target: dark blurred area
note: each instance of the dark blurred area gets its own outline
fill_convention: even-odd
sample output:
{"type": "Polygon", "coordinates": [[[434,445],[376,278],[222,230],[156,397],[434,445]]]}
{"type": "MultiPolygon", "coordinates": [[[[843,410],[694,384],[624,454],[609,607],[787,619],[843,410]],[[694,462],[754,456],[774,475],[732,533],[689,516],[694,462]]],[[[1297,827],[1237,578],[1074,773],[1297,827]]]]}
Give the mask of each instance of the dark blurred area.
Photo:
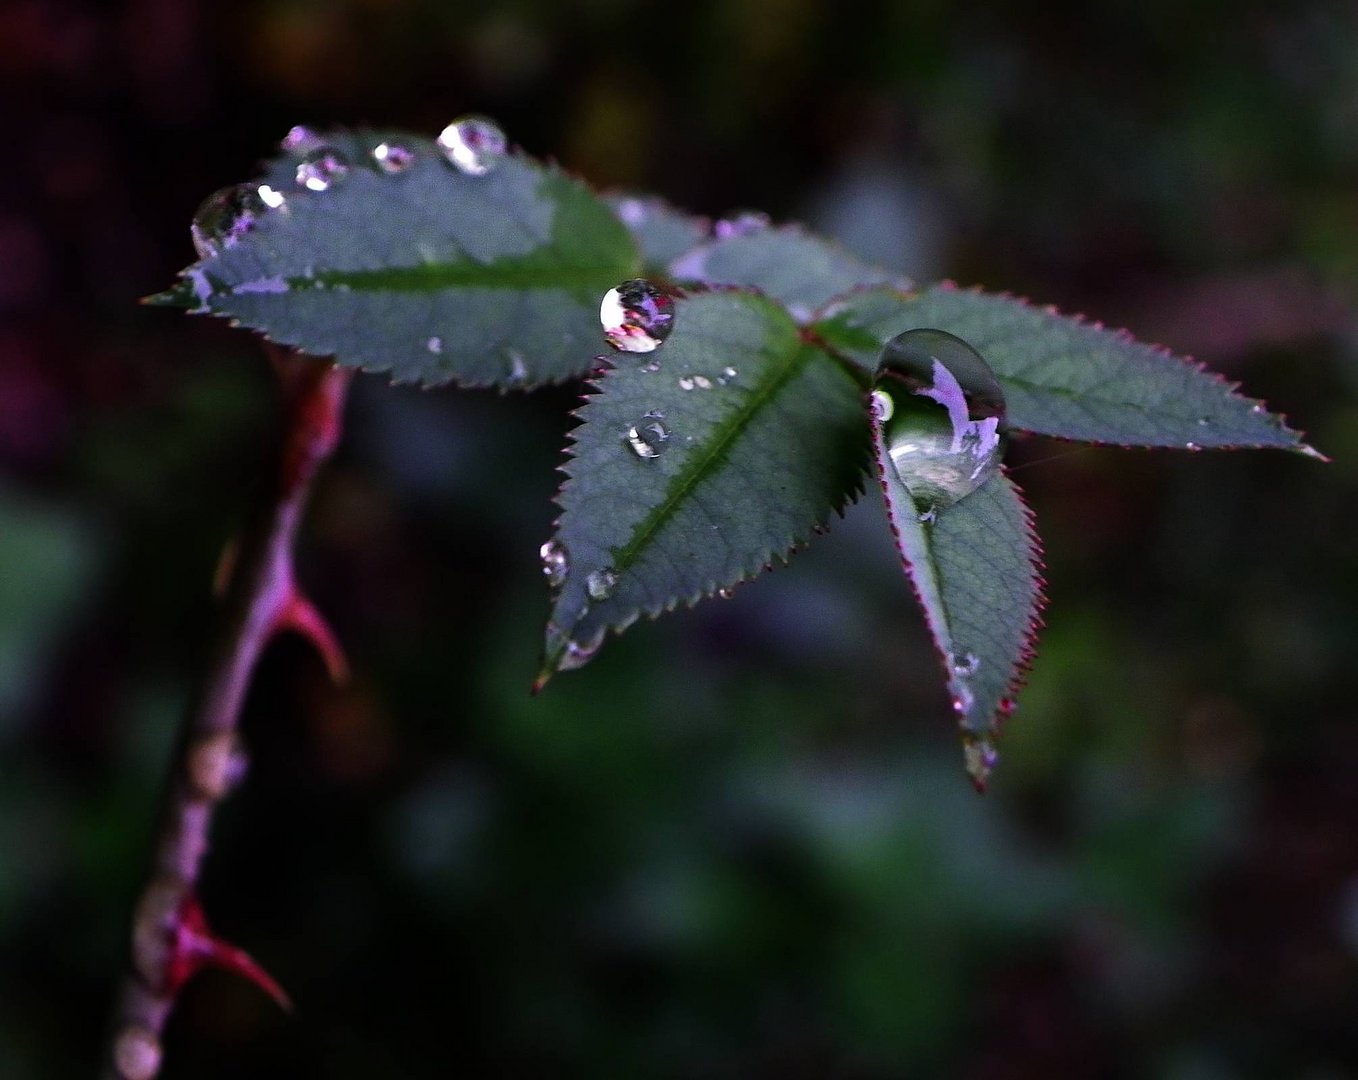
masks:
{"type": "Polygon", "coordinates": [[[872,497],[775,574],[610,642],[593,664],[529,698],[547,599],[538,565],[574,390],[515,397],[356,385],[346,444],[319,486],[304,536],[300,573],[345,642],[357,677],[336,690],[303,644],[283,640],[267,654],[243,718],[253,771],[220,816],[202,890],[216,927],[260,958],[299,1003],[289,1019],[248,985],[211,972],[191,983],[167,1034],[168,1077],[579,1076],[808,1078],[1146,1076],[1191,1080],[1358,1077],[1358,708],[1358,501],[1358,10],[1340,0],[1022,6],[738,0],[730,3],[146,0],[121,6],[12,0],[0,8],[0,91],[14,153],[0,180],[0,1078],[90,1076],[98,1057],[165,758],[210,640],[212,565],[269,469],[278,433],[275,390],[256,341],[219,323],[137,306],[192,259],[188,219],[208,191],[248,176],[292,123],[401,126],[432,133],[467,110],[494,115],[518,143],[604,185],[653,191],[704,215],[754,207],[831,232],[864,255],[927,280],[947,276],[1052,302],[1194,355],[1290,417],[1334,462],[1263,453],[1185,454],[1021,442],[1009,454],[1047,542],[1051,605],[1037,663],[984,799],[967,786],[936,661],[872,497]]]}

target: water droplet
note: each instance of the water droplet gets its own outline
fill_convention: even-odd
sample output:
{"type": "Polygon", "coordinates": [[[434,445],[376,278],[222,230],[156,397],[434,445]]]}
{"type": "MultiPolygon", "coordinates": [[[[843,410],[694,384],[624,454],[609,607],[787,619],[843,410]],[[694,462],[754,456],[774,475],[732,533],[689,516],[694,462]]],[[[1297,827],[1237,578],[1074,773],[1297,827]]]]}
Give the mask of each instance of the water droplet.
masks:
{"type": "Polygon", "coordinates": [[[731,599],[733,595],[733,590],[729,588],[719,588],[716,594],[718,598],[725,600],[731,599]]]}
{"type": "Polygon", "coordinates": [[[569,556],[565,546],[556,540],[550,540],[542,545],[539,551],[544,575],[550,588],[558,588],[564,583],[569,573],[569,556]]]}
{"type": "Polygon", "coordinates": [[[600,631],[594,639],[588,642],[568,641],[557,665],[557,670],[562,672],[579,669],[587,664],[597,653],[602,644],[604,632],[600,631]]]}
{"type": "Polygon", "coordinates": [[[733,367],[725,367],[717,381],[722,386],[734,381],[738,376],[738,371],[733,367]]]}
{"type": "Polygon", "coordinates": [[[1208,426],[1212,423],[1211,418],[1207,417],[1202,417],[1197,420],[1198,425],[1204,427],[1208,426]]]}
{"type": "Polygon", "coordinates": [[[741,211],[728,218],[716,222],[713,231],[716,238],[722,240],[752,235],[766,230],[770,224],[770,219],[767,214],[757,211],[741,211]]]}
{"type": "Polygon", "coordinates": [[[661,362],[658,356],[641,365],[638,370],[644,373],[651,374],[658,372],[661,368],[661,362]]]}
{"type": "Polygon", "coordinates": [[[1003,394],[996,377],[982,357],[962,339],[937,329],[914,329],[898,335],[885,345],[872,401],[874,419],[882,428],[890,463],[923,515],[945,508],[977,489],[998,470],[1003,447],[999,429],[1005,410],[1003,394]]]}
{"type": "Polygon", "coordinates": [[[962,678],[968,678],[976,674],[981,662],[974,652],[966,652],[959,654],[955,653],[951,659],[950,667],[953,675],[962,678]]]}
{"type": "Polygon", "coordinates": [[[674,319],[674,298],[644,279],[631,279],[608,291],[601,302],[600,319],[606,340],[616,350],[638,353],[648,353],[657,349],[671,333],[674,319]]]}
{"type": "Polygon", "coordinates": [[[700,375],[688,376],[679,378],[679,385],[682,390],[689,391],[696,389],[708,390],[712,388],[713,383],[708,377],[700,375]]]}
{"type": "Polygon", "coordinates": [[[617,583],[617,573],[609,567],[591,572],[586,579],[586,587],[589,597],[595,601],[602,601],[607,599],[612,593],[617,583]]]}
{"type": "Polygon", "coordinates": [[[989,737],[967,733],[962,736],[965,769],[978,791],[985,791],[990,775],[1000,760],[998,753],[989,737]]]}
{"type": "Polygon", "coordinates": [[[511,385],[520,385],[526,382],[528,378],[528,369],[525,359],[522,354],[514,350],[510,350],[507,355],[510,365],[508,380],[511,385]]]}
{"type": "Polygon", "coordinates": [[[1200,451],[1202,448],[1199,444],[1192,442],[1188,442],[1184,444],[1186,450],[1194,452],[1200,451]]]}
{"type": "Polygon", "coordinates": [[[381,142],[373,149],[372,156],[376,164],[381,171],[388,174],[396,174],[404,171],[415,162],[415,153],[409,148],[399,144],[381,142]]]}
{"type": "Polygon", "coordinates": [[[507,139],[501,128],[493,121],[485,117],[472,115],[460,118],[444,128],[437,138],[437,142],[445,158],[464,175],[480,177],[492,171],[507,152],[507,139]]]}
{"type": "Polygon", "coordinates": [[[664,414],[658,411],[647,412],[635,426],[631,426],[626,433],[626,439],[633,452],[641,459],[653,459],[661,455],[667,448],[670,437],[670,432],[663,422],[664,414]]]}
{"type": "Polygon", "coordinates": [[[211,258],[238,242],[268,210],[268,206],[261,196],[257,187],[250,184],[241,184],[220,189],[202,202],[195,213],[190,228],[193,244],[201,260],[211,258]]]}
{"type": "Polygon", "coordinates": [[[314,192],[324,192],[346,176],[349,171],[349,164],[343,154],[333,148],[324,146],[307,152],[298,164],[296,171],[296,181],[299,186],[314,192]]]}
{"type": "Polygon", "coordinates": [[[299,154],[308,152],[323,147],[323,140],[315,131],[304,125],[299,124],[292,127],[280,141],[280,148],[283,152],[299,154]]]}
{"type": "Polygon", "coordinates": [[[426,343],[426,350],[432,354],[441,354],[443,349],[443,342],[441,337],[437,336],[431,336],[426,343]]]}
{"type": "Polygon", "coordinates": [[[970,714],[975,704],[974,694],[965,679],[954,679],[951,684],[954,695],[952,704],[959,717],[965,718],[970,714]]]}

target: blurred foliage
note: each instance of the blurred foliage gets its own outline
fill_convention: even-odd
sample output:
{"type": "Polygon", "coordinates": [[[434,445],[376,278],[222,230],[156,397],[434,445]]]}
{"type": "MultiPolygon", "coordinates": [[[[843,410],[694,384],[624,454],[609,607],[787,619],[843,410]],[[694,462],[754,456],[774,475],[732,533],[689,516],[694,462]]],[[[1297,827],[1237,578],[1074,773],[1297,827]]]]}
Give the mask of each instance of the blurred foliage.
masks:
{"type": "Polygon", "coordinates": [[[1050,624],[990,796],[973,796],[953,757],[947,701],[873,499],[771,577],[615,641],[592,666],[528,698],[546,597],[537,568],[572,391],[516,399],[359,386],[344,453],[320,485],[301,570],[347,644],[358,677],[337,691],[295,641],[270,651],[244,719],[255,767],[220,819],[203,889],[214,922],[273,969],[301,1005],[288,1020],[248,987],[211,973],[194,982],[170,1028],[170,1077],[522,1075],[1339,1077],[1358,1074],[1358,796],[1352,663],[1358,644],[1358,340],[1351,312],[1358,257],[1358,18],[1339,0],[1032,6],[745,1],[662,9],[625,0],[444,4],[435,0],[14,2],[0,12],[0,96],[26,105],[0,191],[0,1078],[89,1075],[110,1000],[162,765],[210,633],[210,569],[274,451],[276,406],[267,371],[246,335],[135,306],[190,258],[186,223],[204,193],[245,175],[292,123],[380,123],[431,131],[468,109],[494,114],[519,142],[601,183],[653,190],[703,214],[750,206],[824,225],[899,269],[1029,293],[1193,353],[1283,411],[1335,460],[1081,450],[1033,439],[1011,452],[1049,548],[1050,624]]]}

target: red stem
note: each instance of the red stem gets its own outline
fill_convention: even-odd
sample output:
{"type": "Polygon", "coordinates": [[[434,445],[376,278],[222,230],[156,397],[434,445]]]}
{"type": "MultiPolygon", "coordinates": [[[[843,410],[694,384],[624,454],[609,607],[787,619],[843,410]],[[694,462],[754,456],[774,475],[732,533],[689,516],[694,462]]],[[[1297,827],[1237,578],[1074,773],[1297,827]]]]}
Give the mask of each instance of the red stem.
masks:
{"type": "Polygon", "coordinates": [[[244,698],[261,654],[273,636],[284,629],[301,632],[316,645],[333,677],[342,678],[348,672],[341,649],[318,612],[296,587],[292,548],[314,476],[338,443],[350,373],[322,360],[269,348],[283,387],[288,424],[277,486],[258,507],[240,537],[225,586],[221,634],[195,706],[187,716],[171,762],[150,872],[133,918],[130,967],[120,993],[103,1075],[110,1080],[151,1080],[160,1070],[162,1031],[184,981],[203,966],[213,964],[245,974],[285,1001],[285,995],[243,951],[213,936],[197,900],[196,887],[215,808],[245,772],[236,732],[244,698]]]}

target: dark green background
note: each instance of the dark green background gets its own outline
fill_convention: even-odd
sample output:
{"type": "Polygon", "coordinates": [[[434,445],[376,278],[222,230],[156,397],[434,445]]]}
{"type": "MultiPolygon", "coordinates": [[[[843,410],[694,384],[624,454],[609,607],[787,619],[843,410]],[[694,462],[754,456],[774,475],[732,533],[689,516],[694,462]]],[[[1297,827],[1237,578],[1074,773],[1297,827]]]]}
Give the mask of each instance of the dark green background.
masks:
{"type": "Polygon", "coordinates": [[[636,628],[535,700],[527,696],[548,601],[537,563],[574,390],[517,398],[356,385],[346,445],[318,488],[300,572],[347,645],[357,677],[336,691],[303,645],[285,640],[267,655],[244,719],[254,771],[220,817],[202,891],[211,918],[278,975],[300,1006],[288,1020],[251,988],[217,973],[193,982],[168,1033],[169,1076],[1052,1077],[1358,1076],[1358,733],[1352,696],[1358,645],[1354,276],[1358,239],[1358,18],[1340,1],[1022,6],[931,3],[438,3],[428,0],[198,4],[18,0],[0,12],[0,99],[11,105],[0,221],[0,1077],[88,1076],[95,1066],[168,740],[196,678],[213,613],[207,585],[219,550],[269,469],[277,432],[274,389],[255,344],[221,324],[135,306],[191,258],[187,221],[205,193],[246,176],[293,122],[390,124],[430,132],[471,109],[499,117],[514,140],[600,183],[650,189],[704,214],[751,207],[832,227],[908,272],[1026,293],[1194,354],[1284,412],[1333,458],[1077,449],[1035,440],[1011,449],[1049,550],[1049,624],[990,796],[975,797],[962,774],[942,680],[872,497],[792,563],[724,601],[636,628]]]}

